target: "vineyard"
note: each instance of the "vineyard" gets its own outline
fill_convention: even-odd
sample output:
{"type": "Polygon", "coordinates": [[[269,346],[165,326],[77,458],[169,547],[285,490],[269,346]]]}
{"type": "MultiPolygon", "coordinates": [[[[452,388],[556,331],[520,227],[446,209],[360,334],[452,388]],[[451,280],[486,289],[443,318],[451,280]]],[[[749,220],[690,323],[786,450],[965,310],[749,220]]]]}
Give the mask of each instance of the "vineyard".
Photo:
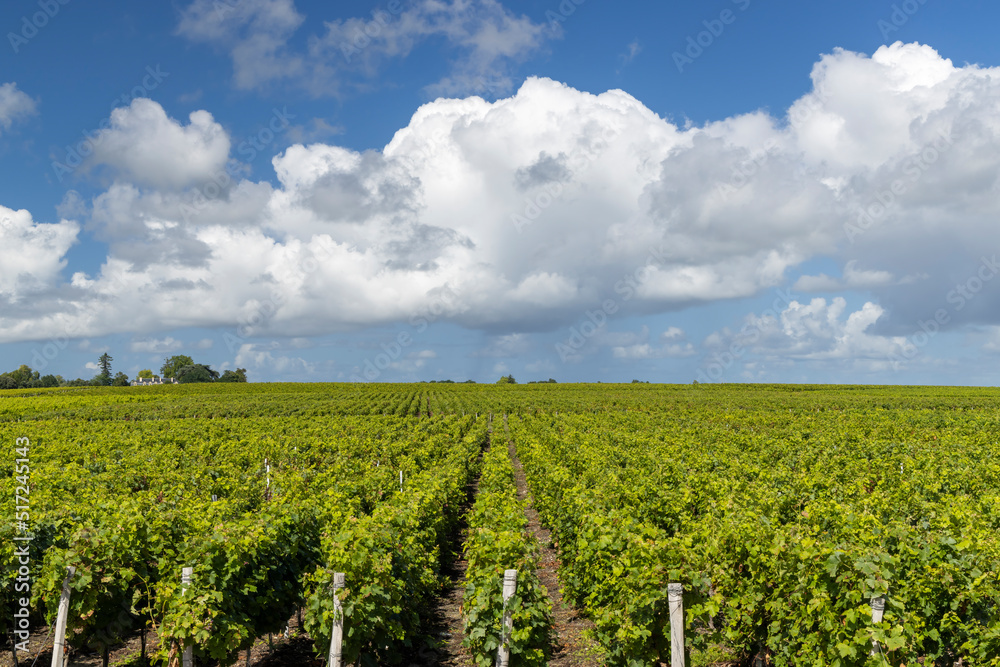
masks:
{"type": "Polygon", "coordinates": [[[553,662],[561,638],[539,559],[543,549],[555,551],[561,595],[590,625],[588,663],[632,667],[671,664],[669,583],[683,583],[685,664],[731,666],[1000,665],[1000,390],[959,388],[694,385],[213,384],[151,387],[16,390],[0,396],[3,486],[9,516],[0,526],[0,629],[8,644],[0,664],[31,664],[37,653],[15,651],[19,640],[51,635],[65,583],[70,587],[66,645],[70,659],[93,654],[100,664],[121,647],[141,639],[141,652],[122,664],[179,665],[186,650],[198,665],[243,665],[250,647],[293,631],[310,642],[316,666],[326,659],[337,622],[343,625],[343,665],[430,665],[442,640],[430,617],[442,598],[452,560],[463,558],[460,635],[468,665],[491,666],[502,647],[513,666],[553,662]],[[543,544],[528,526],[527,511],[535,511],[552,540],[543,544]],[[517,569],[517,592],[504,596],[504,572],[517,569]],[[885,601],[882,620],[872,621],[875,600],[885,601]],[[334,573],[344,574],[344,588],[334,588],[334,573]]]}

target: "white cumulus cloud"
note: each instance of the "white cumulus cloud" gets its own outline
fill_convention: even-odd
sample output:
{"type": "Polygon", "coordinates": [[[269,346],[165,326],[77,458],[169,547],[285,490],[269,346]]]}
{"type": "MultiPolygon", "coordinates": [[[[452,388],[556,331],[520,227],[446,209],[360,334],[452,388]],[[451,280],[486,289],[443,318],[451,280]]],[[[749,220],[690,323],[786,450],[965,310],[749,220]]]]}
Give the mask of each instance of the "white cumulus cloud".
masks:
{"type": "MultiPolygon", "coordinates": [[[[96,159],[115,170],[115,182],[80,210],[89,212],[88,229],[111,248],[100,268],[59,281],[67,249],[79,232],[73,221],[41,226],[26,212],[10,212],[0,282],[9,303],[0,325],[1,342],[74,333],[81,337],[127,332],[160,337],[187,327],[215,328],[237,336],[230,350],[248,363],[311,370],[271,348],[240,348],[250,336],[301,338],[380,325],[451,323],[494,337],[482,355],[503,359],[503,348],[533,350],[530,339],[496,339],[571,327],[612,302],[616,318],[678,312],[695,305],[751,296],[786,285],[788,270],[812,259],[828,258],[843,265],[842,277],[806,276],[798,289],[869,289],[871,305],[844,320],[836,301],[796,305],[773,327],[760,322],[761,341],[800,359],[876,359],[946,302],[957,281],[981,280],[975,295],[947,326],[1000,324],[1000,292],[985,287],[980,278],[1000,239],[1000,75],[975,65],[957,67],[926,46],[895,44],[868,56],[842,51],[823,57],[813,72],[814,89],[779,117],[758,111],[699,126],[676,126],[619,89],[594,95],[548,79],[530,78],[508,99],[440,99],[421,106],[380,150],[358,151],[329,143],[295,144],[272,158],[276,182],[239,180],[189,215],[183,207],[193,186],[227,161],[230,139],[206,110],[181,124],[148,99],[119,110],[96,159]],[[851,237],[844,230],[863,214],[871,219],[851,237]]],[[[621,348],[619,358],[684,357],[692,350],[680,335],[612,340],[606,331],[591,339],[596,347],[621,348]]]]}
{"type": "Polygon", "coordinates": [[[229,157],[230,141],[228,134],[209,112],[201,110],[190,113],[188,125],[184,125],[168,116],[159,104],[146,98],[136,98],[129,106],[115,109],[111,116],[111,126],[99,133],[94,142],[94,151],[87,161],[89,166],[106,165],[112,167],[119,176],[132,182],[164,190],[173,190],[212,180],[223,170],[229,157]]]}

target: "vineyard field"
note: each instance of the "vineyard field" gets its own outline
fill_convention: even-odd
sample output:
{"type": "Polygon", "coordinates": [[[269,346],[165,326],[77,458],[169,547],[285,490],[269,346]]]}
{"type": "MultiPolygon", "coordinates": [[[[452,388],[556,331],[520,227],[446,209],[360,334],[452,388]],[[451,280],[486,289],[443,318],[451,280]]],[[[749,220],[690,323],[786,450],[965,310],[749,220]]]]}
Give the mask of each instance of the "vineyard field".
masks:
{"type": "Polygon", "coordinates": [[[51,632],[67,570],[72,566],[68,643],[71,655],[107,657],[140,635],[149,638],[149,664],[174,666],[188,647],[199,665],[242,665],[244,652],[267,635],[278,637],[296,614],[318,660],[327,656],[335,619],[333,573],[343,573],[344,665],[424,665],[441,641],[427,621],[444,594],[446,561],[467,558],[461,628],[471,665],[490,665],[499,644],[506,641],[513,665],[545,665],[559,642],[548,594],[536,574],[540,548],[555,550],[563,596],[592,623],[590,665],[657,666],[671,661],[667,583],[683,583],[687,665],[745,666],[1000,665],[1000,391],[986,388],[752,385],[420,384],[222,384],[6,391],[0,398],[2,492],[9,510],[0,532],[0,631],[8,640],[2,664],[9,664],[25,622],[36,639],[51,632]],[[542,546],[528,532],[525,511],[530,504],[553,537],[542,546]],[[518,569],[518,592],[506,609],[501,599],[504,569],[518,569]],[[514,485],[514,468],[523,470],[529,494],[519,499],[514,485]],[[511,609],[515,630],[503,635],[501,618],[511,609]],[[883,620],[872,622],[872,604],[885,602],[883,620]]]}

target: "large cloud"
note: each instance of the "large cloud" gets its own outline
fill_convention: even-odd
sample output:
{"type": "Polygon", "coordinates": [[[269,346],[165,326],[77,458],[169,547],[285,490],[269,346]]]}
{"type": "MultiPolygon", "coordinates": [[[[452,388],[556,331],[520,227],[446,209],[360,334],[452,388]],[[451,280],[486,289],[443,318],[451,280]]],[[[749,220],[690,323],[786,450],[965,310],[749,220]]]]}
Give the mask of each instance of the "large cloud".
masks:
{"type": "MultiPolygon", "coordinates": [[[[871,290],[881,305],[880,317],[865,320],[865,335],[910,334],[916,317],[927,318],[928,290],[946,304],[949,289],[981,270],[980,254],[1000,245],[998,201],[1000,92],[996,71],[970,66],[957,68],[926,46],[895,44],[869,57],[842,51],[824,57],[812,72],[815,90],[796,102],[785,119],[756,112],[697,127],[678,128],[620,90],[592,95],[547,79],[529,78],[514,96],[491,103],[477,97],[439,100],[422,106],[382,150],[361,152],[324,144],[294,145],[272,159],[278,184],[239,181],[201,200],[198,183],[227,160],[230,140],[205,111],[182,126],[147,99],[119,112],[99,160],[116,168],[118,182],[92,202],[90,225],[112,249],[99,275],[76,274],[58,300],[35,302],[33,336],[55,335],[71,319],[88,335],[120,331],[152,332],[187,326],[225,327],[244,335],[303,336],[397,322],[449,321],[496,335],[566,327],[611,301],[621,315],[675,311],[699,303],[750,296],[786,283],[787,270],[819,256],[844,263],[843,277],[803,278],[801,288],[871,290]],[[159,161],[124,154],[125,140],[151,148],[172,140],[159,161]]],[[[619,344],[621,358],[689,355],[691,348],[665,339],[619,344]]],[[[1000,296],[991,300],[981,285],[977,299],[951,319],[1000,323],[1000,296]]],[[[13,321],[0,330],[3,341],[24,338],[13,321]]]]}

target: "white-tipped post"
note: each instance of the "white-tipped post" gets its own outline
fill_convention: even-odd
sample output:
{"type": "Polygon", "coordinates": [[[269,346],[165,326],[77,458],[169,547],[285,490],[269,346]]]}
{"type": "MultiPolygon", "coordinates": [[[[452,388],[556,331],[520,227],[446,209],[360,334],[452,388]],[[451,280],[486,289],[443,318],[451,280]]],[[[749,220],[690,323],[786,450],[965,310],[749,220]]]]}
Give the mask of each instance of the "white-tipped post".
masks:
{"type": "Polygon", "coordinates": [[[668,597],[671,634],[671,667],[685,667],[684,628],[683,601],[683,585],[679,583],[669,583],[668,588],[668,597]]]}
{"type": "Polygon", "coordinates": [[[328,659],[328,667],[342,667],[343,616],[343,611],[341,602],[337,593],[345,587],[345,573],[334,573],[334,602],[335,616],[328,659]]]}
{"type": "MultiPolygon", "coordinates": [[[[182,596],[184,596],[191,583],[193,572],[193,567],[184,567],[182,570],[182,596]]],[[[193,656],[193,647],[189,646],[183,650],[182,661],[184,667],[193,667],[194,663],[193,656]]]]}
{"type": "Polygon", "coordinates": [[[67,569],[67,575],[64,581],[57,614],[57,618],[52,655],[51,667],[63,667],[65,659],[65,638],[71,591],[70,587],[70,583],[75,573],[75,567],[69,566],[67,569]]]}
{"type": "Polygon", "coordinates": [[[497,655],[496,663],[497,667],[508,667],[510,660],[510,653],[508,644],[512,631],[512,616],[511,612],[508,608],[508,603],[511,597],[516,593],[517,581],[517,570],[512,569],[505,570],[502,590],[503,612],[501,640],[497,655]]]}
{"type": "MultiPolygon", "coordinates": [[[[872,616],[872,623],[876,624],[881,622],[883,618],[885,606],[885,599],[882,597],[876,597],[871,600],[872,616]]],[[[871,655],[876,657],[880,652],[880,646],[877,640],[873,638],[872,643],[871,655]]]]}

